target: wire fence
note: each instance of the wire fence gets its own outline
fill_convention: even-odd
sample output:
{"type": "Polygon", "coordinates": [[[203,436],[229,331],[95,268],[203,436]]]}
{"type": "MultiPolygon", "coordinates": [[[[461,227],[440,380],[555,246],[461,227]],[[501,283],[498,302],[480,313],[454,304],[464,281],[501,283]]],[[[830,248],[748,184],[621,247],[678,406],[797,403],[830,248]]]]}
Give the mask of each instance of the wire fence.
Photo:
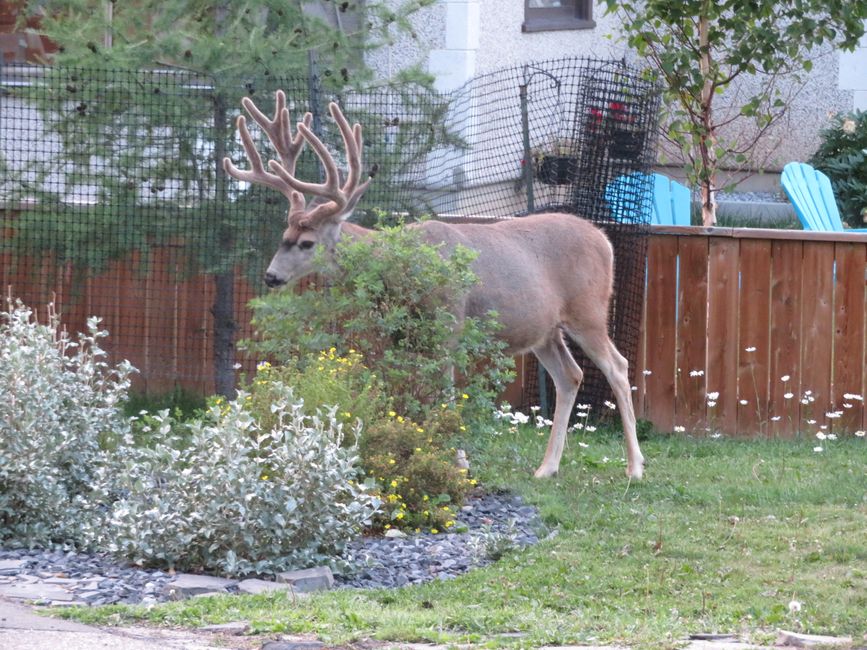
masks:
{"type": "MultiPolygon", "coordinates": [[[[314,129],[339,157],[339,134],[325,114],[328,101],[338,101],[349,119],[363,124],[365,168],[376,176],[352,218],[367,224],[380,212],[448,218],[500,218],[556,209],[577,214],[603,225],[615,245],[617,272],[611,330],[618,347],[634,362],[643,291],[646,224],[652,189],[647,173],[654,159],[659,93],[624,63],[573,58],[514,67],[479,77],[447,96],[418,87],[381,86],[339,94],[324,90],[315,79],[280,79],[272,77],[209,78],[177,70],[126,71],[5,66],[0,81],[0,282],[34,308],[54,299],[69,330],[83,330],[87,315],[98,314],[111,334],[106,348],[116,358],[127,358],[140,369],[139,388],[152,394],[183,386],[202,393],[231,391],[241,370],[253,363],[235,350],[236,341],[251,334],[248,300],[265,289],[260,277],[276,247],[285,219],[285,199],[276,192],[235,182],[224,175],[220,162],[226,155],[241,164],[244,154],[233,124],[242,98],[249,95],[266,114],[272,111],[274,90],[284,89],[293,117],[311,111],[314,129]]],[[[598,403],[608,395],[604,380],[585,358],[587,370],[581,399],[598,403]]],[[[323,174],[313,153],[304,151],[298,161],[298,176],[316,180],[323,174]]]]}

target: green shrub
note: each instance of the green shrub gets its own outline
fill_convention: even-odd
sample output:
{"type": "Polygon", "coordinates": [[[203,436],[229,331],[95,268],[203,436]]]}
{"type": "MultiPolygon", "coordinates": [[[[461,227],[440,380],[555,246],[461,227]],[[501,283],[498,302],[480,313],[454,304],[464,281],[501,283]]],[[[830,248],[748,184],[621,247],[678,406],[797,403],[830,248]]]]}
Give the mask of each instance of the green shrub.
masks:
{"type": "MultiPolygon", "coordinates": [[[[359,420],[364,424],[383,417],[389,406],[383,387],[375,375],[364,365],[361,355],[351,348],[345,356],[338,356],[335,347],[331,349],[293,361],[284,366],[273,366],[267,362],[259,364],[256,375],[249,388],[251,398],[250,409],[262,426],[269,427],[274,417],[271,411],[275,388],[279,393],[283,385],[293,386],[295,397],[303,401],[308,412],[337,406],[335,417],[345,425],[352,425],[359,420]]],[[[349,444],[354,444],[354,437],[350,435],[344,440],[349,444]]]]}
{"type": "Polygon", "coordinates": [[[307,416],[289,386],[274,381],[270,387],[270,419],[266,427],[251,414],[252,395],[242,393],[228,404],[217,397],[203,420],[178,424],[165,412],[149,418],[150,434],[148,446],[130,447],[115,455],[115,464],[105,467],[101,479],[106,501],[111,503],[108,524],[96,542],[104,549],[143,565],[168,566],[183,570],[204,570],[225,575],[264,574],[330,561],[362,527],[369,525],[379,501],[363,489],[356,479],[356,447],[343,445],[343,428],[334,411],[307,416]]]}
{"type": "Polygon", "coordinates": [[[360,241],[340,242],[334,262],[319,260],[320,286],[299,294],[291,290],[273,292],[252,302],[258,341],[246,343],[254,352],[292,366],[296,359],[334,347],[338,356],[346,357],[349,349],[358,350],[373,373],[382,381],[396,411],[421,420],[431,407],[450,399],[454,390],[451,368],[461,380],[458,389],[470,394],[469,412],[487,417],[506,380],[511,361],[502,354],[503,345],[493,336],[498,326],[493,312],[484,322],[468,318],[461,328],[449,308],[451,303],[465,295],[477,280],[470,267],[476,253],[458,246],[449,256],[441,256],[439,247],[425,243],[416,229],[399,227],[383,229],[360,241]]]}
{"type": "Polygon", "coordinates": [[[817,168],[828,175],[832,184],[843,222],[854,228],[862,228],[867,226],[867,112],[856,111],[848,114],[838,114],[833,118],[830,126],[821,132],[822,143],[810,162],[817,168]]]}
{"type": "Polygon", "coordinates": [[[392,526],[415,529],[446,530],[455,524],[455,515],[469,488],[476,482],[469,478],[466,470],[455,465],[456,450],[449,446],[450,438],[464,428],[459,408],[444,404],[432,411],[422,426],[392,411],[388,414],[388,418],[374,421],[365,428],[360,440],[361,463],[370,478],[376,481],[383,504],[381,513],[376,521],[377,527],[388,528],[392,526]]]}
{"type": "Polygon", "coordinates": [[[126,362],[113,366],[108,363],[99,341],[109,334],[99,328],[99,319],[88,319],[87,333],[74,338],[61,328],[59,317],[49,305],[47,323],[40,324],[32,310],[18,301],[7,300],[7,310],[0,313],[0,544],[29,546],[60,544],[81,546],[99,524],[98,515],[90,508],[92,486],[106,446],[116,446],[119,438],[129,433],[129,425],[122,412],[133,368],[126,362]]]}

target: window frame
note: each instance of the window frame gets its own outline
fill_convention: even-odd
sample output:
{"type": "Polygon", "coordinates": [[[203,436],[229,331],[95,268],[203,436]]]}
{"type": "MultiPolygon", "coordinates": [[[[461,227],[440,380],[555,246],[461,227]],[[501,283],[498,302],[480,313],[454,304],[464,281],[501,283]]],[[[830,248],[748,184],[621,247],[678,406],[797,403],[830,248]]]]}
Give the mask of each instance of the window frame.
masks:
{"type": "Polygon", "coordinates": [[[565,6],[557,7],[530,7],[530,0],[524,0],[524,20],[522,24],[522,32],[527,33],[547,31],[591,29],[597,25],[593,19],[593,0],[565,0],[565,6]]]}

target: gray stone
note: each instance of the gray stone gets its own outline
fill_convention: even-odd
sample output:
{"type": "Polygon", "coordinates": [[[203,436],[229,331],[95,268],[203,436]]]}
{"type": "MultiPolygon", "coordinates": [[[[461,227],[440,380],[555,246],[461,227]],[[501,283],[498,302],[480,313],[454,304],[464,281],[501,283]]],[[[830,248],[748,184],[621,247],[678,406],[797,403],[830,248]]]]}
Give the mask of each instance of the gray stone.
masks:
{"type": "Polygon", "coordinates": [[[314,641],[271,641],[262,645],[261,650],[322,650],[326,646],[320,642],[314,641]]]}
{"type": "Polygon", "coordinates": [[[777,645],[796,647],[813,648],[849,647],[852,643],[852,637],[838,637],[819,635],[812,635],[780,630],[776,642],[777,645]]]}
{"type": "Polygon", "coordinates": [[[221,624],[210,625],[199,628],[201,631],[237,635],[242,635],[249,631],[251,625],[246,621],[239,621],[237,622],[233,622],[221,624]]]}
{"type": "Polygon", "coordinates": [[[292,591],[294,586],[290,583],[276,582],[257,579],[244,579],[238,585],[238,590],[243,593],[254,595],[276,591],[292,591]]]}
{"type": "Polygon", "coordinates": [[[396,528],[392,528],[384,533],[384,537],[389,538],[405,538],[409,536],[402,531],[396,528]]]}
{"type": "Polygon", "coordinates": [[[307,592],[325,590],[332,588],[334,581],[334,577],[330,568],[326,566],[321,566],[303,570],[284,572],[277,575],[277,581],[280,582],[291,584],[296,592],[307,592]]]}
{"type": "Polygon", "coordinates": [[[0,575],[16,575],[26,566],[27,562],[25,560],[5,559],[0,561],[0,575]]]}
{"type": "Polygon", "coordinates": [[[56,585],[38,582],[36,583],[17,583],[0,585],[0,596],[18,600],[35,601],[70,601],[74,600],[74,596],[67,591],[56,585]]]}
{"type": "Polygon", "coordinates": [[[206,594],[228,593],[228,589],[237,585],[237,581],[210,576],[181,573],[175,576],[175,580],[167,584],[164,589],[166,594],[176,599],[181,599],[206,594]]]}

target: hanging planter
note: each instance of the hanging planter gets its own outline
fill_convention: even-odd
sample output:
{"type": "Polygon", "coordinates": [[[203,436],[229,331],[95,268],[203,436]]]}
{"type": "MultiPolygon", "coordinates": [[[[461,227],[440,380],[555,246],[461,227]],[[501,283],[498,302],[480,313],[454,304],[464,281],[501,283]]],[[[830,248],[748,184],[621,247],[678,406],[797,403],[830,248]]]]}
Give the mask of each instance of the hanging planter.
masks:
{"type": "Polygon", "coordinates": [[[577,158],[574,156],[564,156],[545,156],[540,159],[536,167],[536,176],[543,183],[549,185],[562,185],[571,183],[574,178],[577,165],[577,158]]]}
{"type": "Polygon", "coordinates": [[[646,137],[646,131],[637,125],[635,116],[626,104],[619,102],[610,102],[607,107],[605,123],[609,155],[614,158],[635,158],[639,156],[643,149],[646,137]]]}

